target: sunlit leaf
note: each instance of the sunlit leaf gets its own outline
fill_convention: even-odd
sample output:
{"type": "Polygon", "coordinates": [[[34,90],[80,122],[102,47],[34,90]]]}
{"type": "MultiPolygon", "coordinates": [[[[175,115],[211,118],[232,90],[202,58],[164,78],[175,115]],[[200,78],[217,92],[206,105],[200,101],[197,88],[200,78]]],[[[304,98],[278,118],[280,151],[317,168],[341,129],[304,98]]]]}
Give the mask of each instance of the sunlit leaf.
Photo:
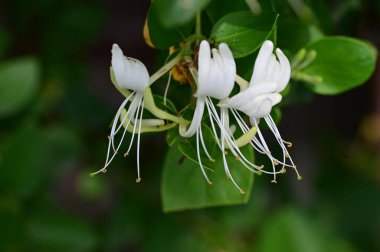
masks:
{"type": "Polygon", "coordinates": [[[320,81],[313,82],[308,86],[315,92],[321,94],[337,94],[348,90],[363,84],[371,75],[375,68],[377,54],[376,49],[367,43],[359,40],[346,37],[327,37],[313,43],[306,47],[306,51],[314,50],[317,54],[316,58],[303,72],[310,76],[320,76],[320,81]]]}

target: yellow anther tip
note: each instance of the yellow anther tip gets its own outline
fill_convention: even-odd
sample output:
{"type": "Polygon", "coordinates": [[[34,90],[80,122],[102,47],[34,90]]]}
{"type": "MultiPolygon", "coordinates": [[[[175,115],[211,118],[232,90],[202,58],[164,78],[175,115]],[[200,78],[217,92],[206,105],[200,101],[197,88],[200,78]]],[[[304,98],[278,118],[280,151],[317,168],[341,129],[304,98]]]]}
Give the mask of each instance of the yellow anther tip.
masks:
{"type": "Polygon", "coordinates": [[[141,178],[140,177],[136,179],[136,183],[140,183],[141,182],[141,178]]]}
{"type": "Polygon", "coordinates": [[[207,179],[207,183],[210,185],[214,184],[211,182],[213,181],[208,180],[207,179]]]}
{"type": "Polygon", "coordinates": [[[100,172],[106,173],[107,171],[108,170],[104,168],[100,170],[102,171],[100,172]]]}
{"type": "Polygon", "coordinates": [[[271,183],[277,184],[277,181],[276,180],[272,180],[271,183]]]}
{"type": "Polygon", "coordinates": [[[298,176],[297,179],[299,181],[303,180],[302,179],[302,176],[298,176]]]}
{"type": "Polygon", "coordinates": [[[241,194],[246,194],[244,193],[246,192],[241,189],[239,190],[241,194]]]}
{"type": "Polygon", "coordinates": [[[126,157],[130,154],[128,153],[124,153],[124,155],[122,156],[126,157]]]}

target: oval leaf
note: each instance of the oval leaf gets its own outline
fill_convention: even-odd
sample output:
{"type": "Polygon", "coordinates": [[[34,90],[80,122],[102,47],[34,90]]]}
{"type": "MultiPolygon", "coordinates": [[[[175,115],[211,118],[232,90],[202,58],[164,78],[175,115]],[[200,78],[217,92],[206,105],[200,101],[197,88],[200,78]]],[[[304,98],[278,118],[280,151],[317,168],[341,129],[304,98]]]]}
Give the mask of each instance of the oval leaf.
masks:
{"type": "Polygon", "coordinates": [[[25,58],[2,63],[0,66],[0,117],[9,115],[18,111],[24,107],[36,93],[38,88],[39,80],[39,68],[38,63],[35,59],[29,58],[25,58]]]}
{"type": "Polygon", "coordinates": [[[277,21],[277,16],[271,13],[263,13],[259,15],[255,15],[248,11],[241,11],[228,14],[222,18],[216,23],[211,32],[211,39],[214,39],[218,43],[224,42],[228,44],[232,51],[235,58],[239,58],[244,57],[256,51],[261,45],[272,33],[277,21]]]}
{"type": "Polygon", "coordinates": [[[371,75],[375,68],[377,53],[373,47],[365,42],[355,39],[344,37],[327,37],[313,43],[306,47],[307,50],[315,50],[317,54],[316,59],[303,71],[306,75],[313,76],[318,76],[321,78],[318,82],[312,83],[308,86],[315,92],[321,94],[337,94],[348,90],[363,84],[371,75]]]}
{"type": "MultiPolygon", "coordinates": [[[[246,193],[242,195],[233,184],[231,180],[227,179],[224,169],[221,151],[217,151],[215,167],[215,171],[211,172],[207,171],[209,177],[213,183],[212,186],[208,184],[203,176],[199,165],[184,157],[175,144],[169,149],[165,159],[162,184],[161,192],[163,201],[163,208],[165,212],[178,211],[182,210],[224,205],[241,204],[246,203],[249,199],[251,189],[253,182],[253,173],[243,167],[239,161],[238,162],[230,152],[227,156],[227,161],[232,175],[236,181],[246,193]]],[[[240,150],[249,160],[253,160],[253,150],[249,145],[240,150]]]]}

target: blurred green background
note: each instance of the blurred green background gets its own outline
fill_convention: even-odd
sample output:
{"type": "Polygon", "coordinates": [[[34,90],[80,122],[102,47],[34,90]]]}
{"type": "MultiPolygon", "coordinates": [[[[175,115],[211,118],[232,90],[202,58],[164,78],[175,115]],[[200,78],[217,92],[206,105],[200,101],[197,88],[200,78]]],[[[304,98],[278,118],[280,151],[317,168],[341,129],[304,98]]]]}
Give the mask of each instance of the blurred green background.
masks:
{"type": "MultiPolygon", "coordinates": [[[[276,185],[270,183],[270,178],[260,177],[255,179],[251,199],[247,205],[223,207],[163,214],[160,193],[161,166],[166,149],[165,134],[143,134],[141,148],[144,179],[139,185],[135,183],[135,152],[131,158],[116,157],[107,173],[91,178],[87,174],[102,167],[107,146],[108,126],[123,98],[114,88],[109,80],[110,52],[112,43],[118,43],[127,55],[141,59],[152,73],[157,68],[155,51],[145,44],[142,32],[150,1],[116,0],[109,1],[61,0],[1,0],[0,5],[0,69],[5,70],[0,73],[0,251],[233,251],[297,251],[301,252],[316,251],[380,251],[380,70],[363,86],[339,96],[319,96],[308,93],[290,106],[284,108],[280,129],[283,135],[294,143],[293,158],[304,176],[302,182],[296,182],[293,176],[288,176],[276,185]]],[[[380,46],[380,4],[375,1],[327,1],[332,19],[330,32],[370,40],[376,47],[380,46]]]]}

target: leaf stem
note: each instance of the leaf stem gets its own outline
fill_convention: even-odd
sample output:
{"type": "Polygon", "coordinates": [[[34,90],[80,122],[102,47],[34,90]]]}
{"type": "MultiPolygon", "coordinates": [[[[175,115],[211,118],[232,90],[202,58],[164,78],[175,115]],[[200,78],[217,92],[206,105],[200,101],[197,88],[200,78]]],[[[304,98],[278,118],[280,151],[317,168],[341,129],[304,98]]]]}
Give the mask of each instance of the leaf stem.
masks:
{"type": "Polygon", "coordinates": [[[163,66],[150,77],[150,85],[151,85],[161,77],[169,71],[180,61],[183,56],[180,52],[179,54],[163,66]]]}

